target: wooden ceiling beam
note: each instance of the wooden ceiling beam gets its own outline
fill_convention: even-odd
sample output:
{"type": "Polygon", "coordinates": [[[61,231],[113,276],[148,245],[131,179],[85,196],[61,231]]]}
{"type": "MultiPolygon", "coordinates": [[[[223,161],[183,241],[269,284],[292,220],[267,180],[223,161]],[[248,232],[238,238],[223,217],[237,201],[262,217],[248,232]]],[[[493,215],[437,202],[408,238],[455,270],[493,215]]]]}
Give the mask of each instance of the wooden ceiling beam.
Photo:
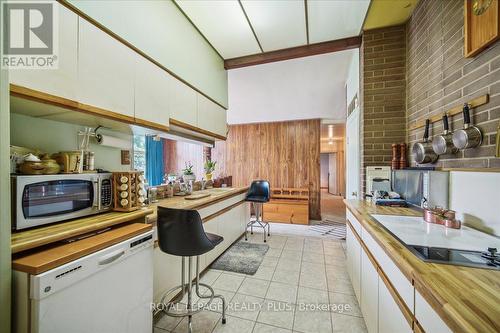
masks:
{"type": "Polygon", "coordinates": [[[274,62],[298,58],[322,54],[335,52],[352,49],[360,47],[362,38],[358,36],[324,42],[306,45],[268,52],[228,59],[224,60],[224,66],[226,70],[274,62]]]}

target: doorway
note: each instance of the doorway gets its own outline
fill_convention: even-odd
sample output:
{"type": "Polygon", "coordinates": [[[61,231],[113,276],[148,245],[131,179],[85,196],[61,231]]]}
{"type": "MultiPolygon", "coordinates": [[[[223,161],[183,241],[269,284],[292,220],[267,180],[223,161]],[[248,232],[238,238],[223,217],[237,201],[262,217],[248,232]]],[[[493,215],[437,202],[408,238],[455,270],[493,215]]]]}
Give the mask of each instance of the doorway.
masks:
{"type": "Polygon", "coordinates": [[[327,220],[338,222],[345,222],[345,205],[343,201],[345,197],[345,124],[322,124],[321,135],[320,174],[321,172],[321,213],[323,222],[327,220]]]}

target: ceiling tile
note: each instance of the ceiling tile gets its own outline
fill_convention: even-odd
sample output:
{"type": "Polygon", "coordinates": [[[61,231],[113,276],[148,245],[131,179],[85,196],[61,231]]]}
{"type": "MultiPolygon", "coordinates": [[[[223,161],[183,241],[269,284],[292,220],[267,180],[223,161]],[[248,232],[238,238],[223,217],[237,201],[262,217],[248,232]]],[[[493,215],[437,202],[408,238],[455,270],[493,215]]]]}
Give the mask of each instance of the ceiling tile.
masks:
{"type": "Polygon", "coordinates": [[[221,0],[217,1],[181,0],[176,0],[176,2],[193,23],[210,42],[223,58],[227,59],[261,52],[257,42],[250,28],[238,1],[221,0]]]}
{"type": "Polygon", "coordinates": [[[303,45],[307,43],[305,12],[304,1],[263,0],[242,0],[242,4],[254,29],[264,51],[269,51],[303,45]]]}
{"type": "Polygon", "coordinates": [[[307,0],[310,43],[315,43],[355,36],[359,35],[368,8],[371,0],[338,0],[334,1],[328,0],[307,0]]]}

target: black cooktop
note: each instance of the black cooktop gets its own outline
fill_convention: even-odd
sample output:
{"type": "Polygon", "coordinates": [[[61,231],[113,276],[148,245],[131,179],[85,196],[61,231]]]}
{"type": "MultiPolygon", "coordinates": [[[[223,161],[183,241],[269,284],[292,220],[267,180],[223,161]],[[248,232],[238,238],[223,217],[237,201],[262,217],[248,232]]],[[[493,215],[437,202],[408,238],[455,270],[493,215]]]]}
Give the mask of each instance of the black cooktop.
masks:
{"type": "Polygon", "coordinates": [[[497,252],[497,248],[490,248],[485,252],[453,249],[432,247],[413,245],[406,245],[410,250],[420,258],[427,262],[431,262],[449,264],[466,266],[480,268],[493,269],[500,270],[500,256],[497,252]]]}

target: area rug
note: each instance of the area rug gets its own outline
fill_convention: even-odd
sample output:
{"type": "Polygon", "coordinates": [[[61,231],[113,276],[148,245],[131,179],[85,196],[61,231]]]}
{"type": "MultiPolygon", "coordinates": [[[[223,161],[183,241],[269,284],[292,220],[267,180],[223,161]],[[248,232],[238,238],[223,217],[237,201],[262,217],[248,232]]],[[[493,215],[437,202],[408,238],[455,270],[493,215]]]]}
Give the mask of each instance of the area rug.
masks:
{"type": "Polygon", "coordinates": [[[217,259],[210,267],[213,269],[228,271],[250,275],[254,275],[258,269],[263,259],[269,248],[269,246],[265,244],[257,244],[244,241],[239,241],[232,246],[217,259]]]}
{"type": "Polygon", "coordinates": [[[346,225],[345,220],[341,221],[341,219],[335,219],[335,220],[326,218],[322,221],[310,226],[310,230],[318,233],[324,236],[334,238],[334,239],[345,240],[346,236],[346,225]]]}

